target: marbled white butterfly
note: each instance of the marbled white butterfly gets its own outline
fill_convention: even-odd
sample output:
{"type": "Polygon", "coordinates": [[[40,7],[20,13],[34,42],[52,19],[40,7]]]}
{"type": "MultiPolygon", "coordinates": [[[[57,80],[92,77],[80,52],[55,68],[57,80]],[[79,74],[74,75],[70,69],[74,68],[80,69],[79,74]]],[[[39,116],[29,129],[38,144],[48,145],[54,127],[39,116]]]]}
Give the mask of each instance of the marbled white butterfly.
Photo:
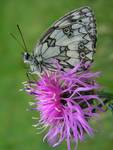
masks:
{"type": "Polygon", "coordinates": [[[33,73],[40,73],[44,71],[46,69],[51,70],[55,70],[55,66],[53,62],[52,64],[53,59],[57,60],[62,67],[63,70],[70,68],[72,68],[78,63],[82,60],[84,64],[87,63],[91,64],[93,60],[93,55],[95,51],[96,43],[96,27],[95,18],[91,9],[91,8],[87,7],[83,7],[81,8],[70,12],[60,19],[53,24],[42,37],[37,44],[35,48],[32,53],[33,54],[30,54],[26,51],[24,54],[24,62],[30,65],[30,72],[33,73]]]}

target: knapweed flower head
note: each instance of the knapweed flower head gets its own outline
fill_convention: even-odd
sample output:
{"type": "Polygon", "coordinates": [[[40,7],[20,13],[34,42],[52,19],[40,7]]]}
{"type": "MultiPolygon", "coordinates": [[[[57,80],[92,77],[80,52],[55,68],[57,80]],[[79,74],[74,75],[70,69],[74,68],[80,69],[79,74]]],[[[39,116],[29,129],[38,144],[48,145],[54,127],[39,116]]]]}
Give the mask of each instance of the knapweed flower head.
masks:
{"type": "Polygon", "coordinates": [[[89,123],[90,119],[91,119],[97,116],[97,111],[93,110],[98,109],[97,106],[98,103],[102,103],[100,99],[96,93],[96,91],[99,87],[100,86],[96,83],[95,78],[98,77],[99,73],[93,73],[88,70],[84,71],[80,71],[81,64],[78,64],[75,68],[64,71],[61,70],[59,66],[55,72],[49,71],[45,71],[42,75],[39,80],[34,82],[25,84],[25,88],[28,93],[35,96],[35,100],[36,100],[34,105],[35,107],[33,109],[40,112],[40,118],[38,124],[36,124],[37,127],[41,125],[43,129],[48,129],[48,131],[45,136],[43,140],[47,139],[50,144],[54,147],[58,145],[63,141],[66,140],[67,142],[68,150],[70,150],[70,142],[74,140],[76,146],[79,139],[81,142],[84,138],[84,135],[87,134],[91,136],[93,135],[93,129],[90,125],[89,123]]]}

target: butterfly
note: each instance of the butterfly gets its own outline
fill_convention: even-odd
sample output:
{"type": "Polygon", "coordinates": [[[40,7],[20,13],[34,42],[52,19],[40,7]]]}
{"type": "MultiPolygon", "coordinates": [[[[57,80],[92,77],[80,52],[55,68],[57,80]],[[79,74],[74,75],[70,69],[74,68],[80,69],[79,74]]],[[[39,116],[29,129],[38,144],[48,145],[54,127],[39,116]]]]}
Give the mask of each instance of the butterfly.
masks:
{"type": "Polygon", "coordinates": [[[37,73],[41,73],[46,70],[55,70],[56,66],[53,62],[53,60],[57,60],[60,65],[64,71],[65,70],[71,68],[72,68],[82,61],[85,64],[91,64],[93,61],[93,56],[95,52],[96,44],[96,23],[94,15],[90,7],[83,7],[78,9],[77,9],[70,12],[61,18],[52,25],[42,37],[36,45],[31,55],[26,51],[25,51],[23,56],[24,62],[30,65],[30,72],[34,74],[37,73]]]}

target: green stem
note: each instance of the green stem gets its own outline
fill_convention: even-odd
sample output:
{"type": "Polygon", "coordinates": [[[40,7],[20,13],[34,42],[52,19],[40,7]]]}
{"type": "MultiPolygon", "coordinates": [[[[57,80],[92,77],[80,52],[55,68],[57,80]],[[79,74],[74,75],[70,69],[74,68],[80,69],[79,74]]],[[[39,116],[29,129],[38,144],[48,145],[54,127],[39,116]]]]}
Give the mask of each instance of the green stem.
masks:
{"type": "MultiPolygon", "coordinates": [[[[103,105],[104,104],[104,105],[108,104],[108,109],[112,109],[110,110],[113,111],[113,102],[112,104],[113,100],[113,94],[108,92],[102,91],[98,92],[99,97],[102,99],[103,99],[103,103],[103,104],[102,103],[101,103],[96,106],[100,108],[104,106],[103,105]]],[[[93,112],[96,112],[96,108],[95,109],[94,107],[93,112]]]]}

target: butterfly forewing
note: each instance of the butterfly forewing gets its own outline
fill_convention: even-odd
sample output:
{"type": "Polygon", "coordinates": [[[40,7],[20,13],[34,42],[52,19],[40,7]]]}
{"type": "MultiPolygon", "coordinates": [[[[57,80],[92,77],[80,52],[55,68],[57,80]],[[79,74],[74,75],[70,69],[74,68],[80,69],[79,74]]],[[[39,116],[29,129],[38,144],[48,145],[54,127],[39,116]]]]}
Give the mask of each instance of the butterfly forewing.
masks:
{"type": "Polygon", "coordinates": [[[42,72],[45,69],[55,69],[55,67],[52,63],[53,59],[58,60],[58,61],[64,70],[73,67],[82,60],[84,63],[88,63],[90,64],[93,60],[93,55],[95,51],[96,43],[96,25],[94,16],[91,9],[88,7],[84,7],[77,10],[75,10],[69,13],[60,19],[50,27],[40,40],[33,52],[34,55],[37,60],[37,61],[41,61],[42,72]]]}

